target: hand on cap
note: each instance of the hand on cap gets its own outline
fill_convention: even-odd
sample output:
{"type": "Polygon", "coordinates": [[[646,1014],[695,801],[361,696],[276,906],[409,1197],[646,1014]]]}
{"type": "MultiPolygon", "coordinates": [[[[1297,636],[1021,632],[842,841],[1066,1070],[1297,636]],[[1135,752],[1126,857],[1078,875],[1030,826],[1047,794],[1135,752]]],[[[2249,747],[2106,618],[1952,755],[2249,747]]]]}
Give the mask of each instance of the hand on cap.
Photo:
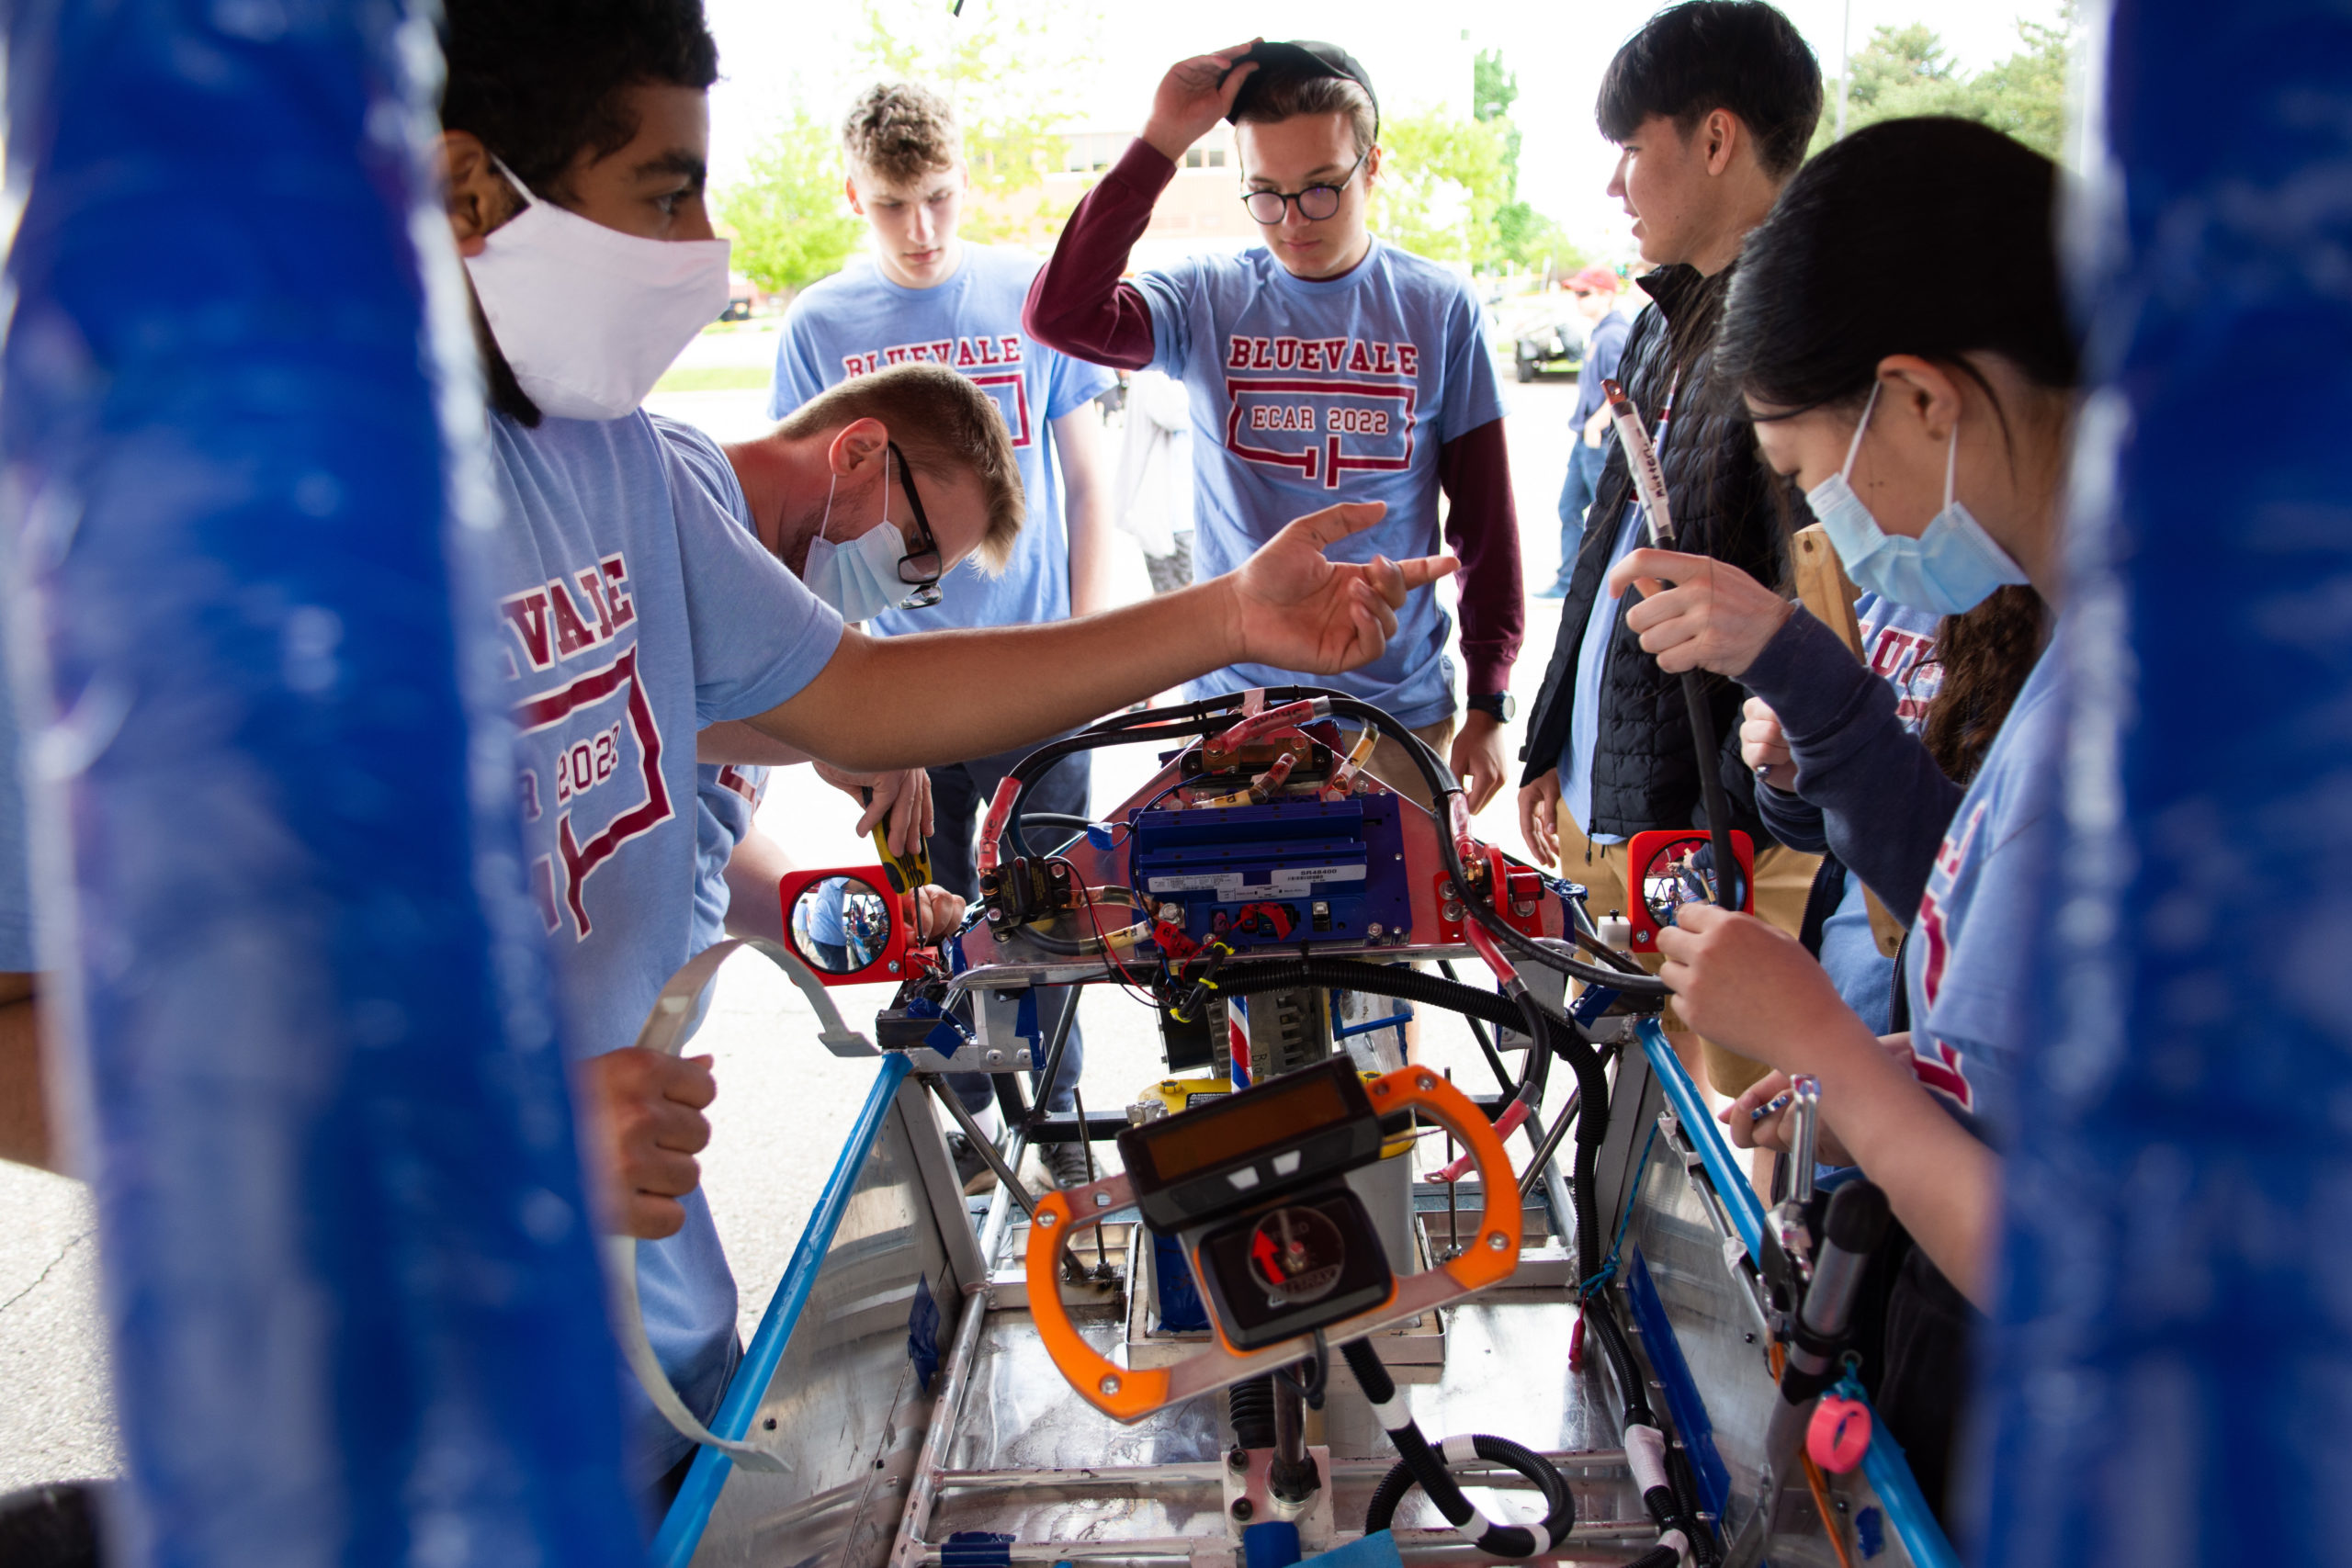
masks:
{"type": "Polygon", "coordinates": [[[1255,62],[1235,65],[1260,39],[1182,61],[1170,70],[1159,86],[1141,137],[1172,162],[1180,162],[1188,150],[1227,116],[1242,85],[1257,68],[1255,62]]]}

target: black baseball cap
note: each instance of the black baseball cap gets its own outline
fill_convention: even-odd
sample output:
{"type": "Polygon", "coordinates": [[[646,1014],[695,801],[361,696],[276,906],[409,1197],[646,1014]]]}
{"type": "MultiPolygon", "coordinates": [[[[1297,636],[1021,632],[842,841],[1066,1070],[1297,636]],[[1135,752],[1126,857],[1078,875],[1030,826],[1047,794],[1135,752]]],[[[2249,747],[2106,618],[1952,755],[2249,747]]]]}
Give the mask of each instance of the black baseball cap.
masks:
{"type": "Polygon", "coordinates": [[[1254,62],[1258,69],[1242,84],[1227,118],[1237,125],[1261,92],[1274,83],[1337,77],[1351,81],[1363,88],[1374,106],[1376,138],[1380,112],[1378,97],[1365,69],[1351,53],[1332,43],[1312,40],[1271,41],[1260,40],[1235,62],[1234,70],[1246,62],[1254,62]]]}

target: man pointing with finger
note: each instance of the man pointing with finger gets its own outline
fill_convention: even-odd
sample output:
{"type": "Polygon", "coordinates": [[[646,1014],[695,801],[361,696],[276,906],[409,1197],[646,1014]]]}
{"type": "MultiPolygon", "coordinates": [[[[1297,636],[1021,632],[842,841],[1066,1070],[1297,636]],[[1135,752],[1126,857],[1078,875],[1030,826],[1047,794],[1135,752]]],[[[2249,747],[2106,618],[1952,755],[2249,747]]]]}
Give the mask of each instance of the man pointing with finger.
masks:
{"type": "MultiPolygon", "coordinates": [[[[1462,653],[1470,710],[1455,734],[1454,666],[1445,649],[1452,624],[1431,592],[1410,595],[1386,652],[1358,671],[1324,682],[1388,710],[1450,759],[1476,809],[1502,784],[1508,681],[1524,625],[1518,540],[1499,399],[1476,299],[1453,272],[1376,241],[1366,226],[1369,195],[1382,170],[1377,101],[1363,66],[1334,44],[1260,42],[1182,62],[1162,80],[1142,135],[1078,208],[1029,293],[1023,323],[1035,340],[1101,365],[1159,369],[1184,383],[1192,402],[1195,466],[1195,571],[1204,579],[1233,569],[1290,517],[1340,500],[1385,502],[1385,522],[1339,549],[1340,559],[1423,556],[1438,546],[1441,493],[1449,503],[1443,533],[1461,558],[1462,653]],[[1222,118],[1233,121],[1243,186],[1238,193],[1262,242],[1240,255],[1204,255],[1122,283],[1128,254],[1182,156],[1222,118]]],[[[1306,680],[1303,667],[1250,660],[1194,682],[1194,695],[1306,680]]],[[[1426,786],[1400,747],[1384,739],[1370,764],[1386,782],[1424,800],[1426,786]]]]}

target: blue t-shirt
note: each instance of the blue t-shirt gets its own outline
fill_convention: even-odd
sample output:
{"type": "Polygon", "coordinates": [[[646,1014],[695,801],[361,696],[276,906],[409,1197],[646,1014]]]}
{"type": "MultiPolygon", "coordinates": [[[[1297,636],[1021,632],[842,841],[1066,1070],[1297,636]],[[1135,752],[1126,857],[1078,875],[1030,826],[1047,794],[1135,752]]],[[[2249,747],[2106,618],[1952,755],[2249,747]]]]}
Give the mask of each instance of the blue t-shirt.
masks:
{"type": "Polygon", "coordinates": [[[2064,642],[2069,623],[2063,615],[2044,652],[2001,728],[1942,841],[1917,914],[1905,960],[1916,1076],[1978,1127],[2011,1125],[2011,1095],[2030,1019],[2039,911],[2062,833],[2062,764],[2066,716],[2064,642]]]}
{"type": "MultiPolygon", "coordinates": [[[[1261,246],[1236,255],[1201,255],[1136,278],[1153,320],[1156,367],[1183,382],[1190,394],[1193,435],[1195,578],[1204,580],[1232,570],[1294,519],[1340,502],[1386,502],[1387,513],[1376,526],[1330,546],[1329,557],[1349,562],[1427,556],[1440,549],[1439,455],[1443,445],[1503,416],[1479,305],[1467,282],[1444,267],[1374,240],[1365,259],[1343,276],[1312,281],[1292,276],[1261,246]]],[[[1384,654],[1347,674],[1307,676],[1259,665],[1233,665],[1192,683],[1194,697],[1300,681],[1342,690],[1383,707],[1409,727],[1431,724],[1453,712],[1453,670],[1445,651],[1452,623],[1430,587],[1411,592],[1384,654]]]]}
{"type": "MultiPolygon", "coordinates": [[[[605,423],[549,418],[534,430],[496,415],[490,423],[505,516],[492,556],[492,586],[514,703],[526,874],[548,937],[568,1047],[582,1058],[631,1044],[664,981],[693,954],[696,852],[695,734],[703,725],[756,715],[797,694],[825,665],[839,641],[841,623],[718,504],[641,412],[605,423]]],[[[639,1284],[650,1341],[689,1405],[709,1412],[737,1357],[735,1289],[702,1192],[695,1191],[681,1234],[638,1247],[639,1284]]],[[[636,1480],[650,1484],[689,1447],[628,1381],[636,1480]]]]}
{"type": "Polygon", "coordinates": [[[1580,439],[1583,427],[1601,403],[1603,379],[1616,378],[1623,346],[1630,332],[1631,319],[1614,310],[1592,326],[1579,378],[1577,401],[1571,421],[1571,429],[1580,439]]]}
{"type": "MultiPolygon", "coordinates": [[[[724,939],[731,898],[725,874],[736,848],[750,833],[768,781],[768,769],[752,764],[697,764],[697,818],[694,953],[698,953],[724,939]]],[[[718,442],[695,426],[666,416],[650,415],[654,427],[692,477],[699,480],[714,502],[756,539],[756,529],[739,479],[718,442]]]]}
{"type": "MultiPolygon", "coordinates": [[[[1865,664],[1895,690],[1899,720],[1916,734],[1942,681],[1942,665],[1930,658],[1940,616],[1866,593],[1855,604],[1865,664]]],[[[1886,1033],[1891,1020],[1894,960],[1881,953],[1871,928],[1862,881],[1849,874],[1842,900],[1823,924],[1819,961],[1849,1007],[1878,1033],[1886,1033]]]]}
{"type": "Polygon", "coordinates": [[[1114,373],[1039,344],[1023,333],[1021,313],[1039,262],[1015,252],[967,243],[962,264],[949,280],[923,290],[890,281],[870,259],[860,261],[798,295],[788,310],[775,367],[768,412],[779,420],[831,385],[890,365],[928,360],[946,365],[969,378],[994,400],[1012,436],[1024,493],[1025,518],[1005,572],[993,579],[971,558],[943,579],[941,604],[920,611],[891,610],[875,617],[867,629],[881,634],[1060,622],[1071,615],[1069,536],[1050,422],[1080,409],[1116,384],[1114,373]]]}

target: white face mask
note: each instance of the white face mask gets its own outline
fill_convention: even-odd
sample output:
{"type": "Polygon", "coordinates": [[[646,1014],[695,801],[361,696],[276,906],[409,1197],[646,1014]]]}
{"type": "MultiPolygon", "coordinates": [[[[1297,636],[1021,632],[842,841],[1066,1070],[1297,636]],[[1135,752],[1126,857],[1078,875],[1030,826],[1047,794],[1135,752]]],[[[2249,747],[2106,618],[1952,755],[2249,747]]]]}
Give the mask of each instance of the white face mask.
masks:
{"type": "Polygon", "coordinates": [[[899,578],[899,567],[907,555],[903,536],[888,519],[888,485],[883,484],[883,524],[842,546],[824,538],[838,477],[829,486],[828,498],[818,537],[810,542],[803,576],[806,586],[849,622],[864,622],[907,599],[913,590],[899,578]]]}
{"type": "Polygon", "coordinates": [[[1899,604],[1938,615],[1964,615],[2003,584],[2026,584],[2028,577],[1954,496],[1957,448],[1956,425],[1948,457],[1943,506],[1917,538],[1886,534],[1850,487],[1849,478],[1880,391],[1874,385],[1840,472],[1807,492],[1807,502],[1829,538],[1849,577],[1861,589],[1899,604]]]}
{"type": "Polygon", "coordinates": [[[657,241],[620,232],[533,196],[500,164],[500,171],[529,206],[487,236],[482,253],[465,261],[493,337],[525,392],[547,414],[565,418],[611,421],[634,412],[683,349],[727,308],[729,241],[657,241]]]}

